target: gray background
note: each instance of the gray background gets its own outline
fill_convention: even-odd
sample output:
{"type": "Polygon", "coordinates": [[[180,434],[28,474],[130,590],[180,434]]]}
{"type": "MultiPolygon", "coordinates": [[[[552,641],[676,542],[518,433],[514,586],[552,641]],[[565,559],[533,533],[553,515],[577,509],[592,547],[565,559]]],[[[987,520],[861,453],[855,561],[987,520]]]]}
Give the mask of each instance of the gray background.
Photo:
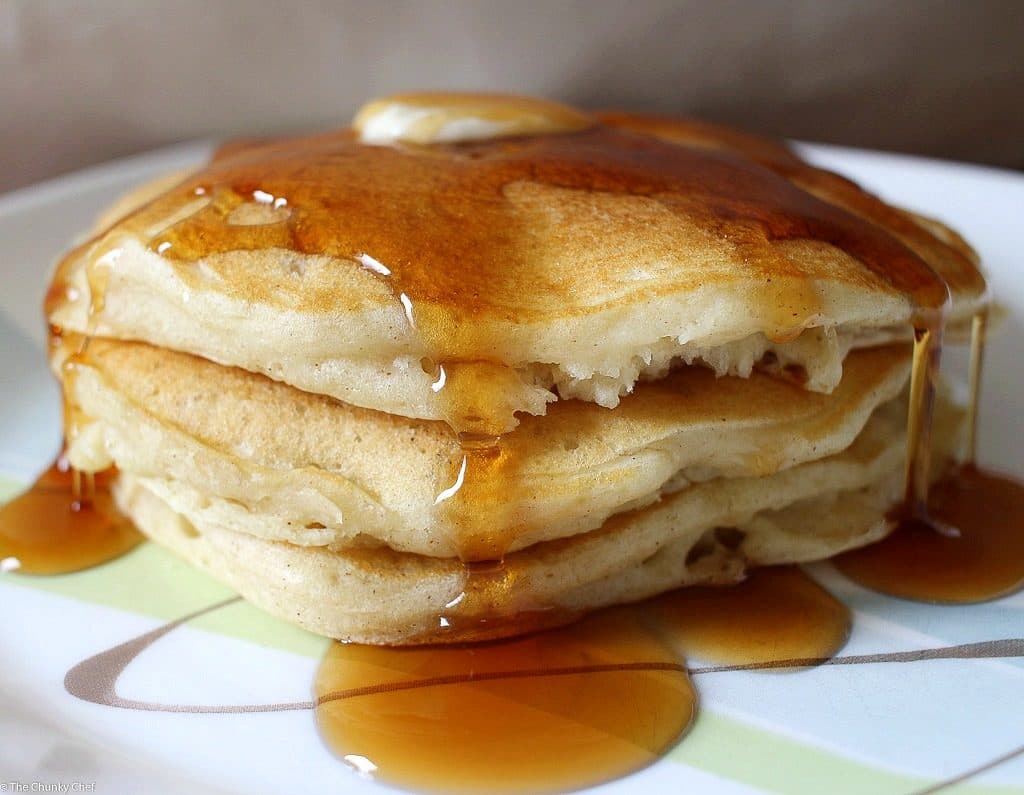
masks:
{"type": "Polygon", "coordinates": [[[420,88],[498,89],[545,95],[593,107],[613,106],[693,114],[773,134],[1019,167],[1024,165],[1024,3],[1017,0],[849,0],[730,0],[726,1],[598,0],[400,2],[396,0],[320,2],[94,0],[0,0],[0,191],[99,161],[185,139],[344,125],[362,100],[382,93],[420,88]]]}

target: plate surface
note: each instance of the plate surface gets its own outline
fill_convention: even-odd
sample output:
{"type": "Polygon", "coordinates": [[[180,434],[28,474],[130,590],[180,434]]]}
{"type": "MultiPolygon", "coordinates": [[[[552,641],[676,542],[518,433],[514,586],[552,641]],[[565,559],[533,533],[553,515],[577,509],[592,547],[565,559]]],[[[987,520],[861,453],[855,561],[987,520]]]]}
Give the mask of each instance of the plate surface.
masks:
{"type": "MultiPolygon", "coordinates": [[[[95,784],[94,791],[289,793],[337,789],[371,794],[385,790],[350,771],[320,744],[309,709],[267,711],[259,705],[305,702],[325,642],[232,599],[232,592],[148,543],[118,561],[82,573],[48,578],[0,574],[0,790],[14,782],[95,784]],[[222,603],[160,636],[129,664],[116,683],[121,699],[179,705],[177,712],[117,708],[78,700],[64,689],[65,674],[83,660],[188,615],[222,603]],[[232,707],[224,713],[202,712],[209,704],[232,707]]],[[[652,768],[599,789],[604,792],[701,793],[904,793],[930,791],[985,793],[1024,792],[1024,641],[1000,645],[1000,656],[981,659],[954,651],[945,659],[834,665],[787,674],[727,673],[698,677],[701,715],[685,741],[652,768]]],[[[201,161],[210,147],[197,143],[113,163],[0,197],[0,244],[3,254],[0,322],[0,500],[13,494],[49,462],[59,443],[59,395],[43,364],[44,330],[39,308],[52,262],[103,206],[126,189],[154,175],[201,161]]],[[[983,464],[1024,476],[1021,415],[1024,410],[1024,272],[1019,255],[1024,177],[1004,171],[807,144],[802,150],[813,160],[856,179],[888,199],[950,222],[978,248],[1006,317],[988,348],[980,439],[983,464]]],[[[1024,638],[1024,592],[984,605],[938,608],[897,600],[864,591],[825,564],[812,567],[812,574],[855,610],[855,631],[842,656],[887,654],[1024,638]]],[[[955,377],[964,373],[964,352],[950,351],[943,367],[955,377]]],[[[106,686],[102,668],[86,672],[89,688],[106,686]]]]}

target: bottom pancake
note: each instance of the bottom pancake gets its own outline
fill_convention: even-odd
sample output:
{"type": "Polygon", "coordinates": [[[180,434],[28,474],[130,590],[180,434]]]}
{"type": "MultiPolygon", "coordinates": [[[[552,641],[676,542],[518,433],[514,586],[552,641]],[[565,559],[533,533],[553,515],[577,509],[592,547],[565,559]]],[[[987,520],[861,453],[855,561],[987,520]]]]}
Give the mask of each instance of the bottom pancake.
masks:
{"type": "MultiPolygon", "coordinates": [[[[881,538],[890,528],[884,514],[902,493],[903,407],[895,401],[877,410],[852,446],[841,453],[760,478],[717,479],[689,487],[646,508],[615,516],[597,530],[565,539],[537,544],[508,556],[502,569],[470,575],[457,560],[399,552],[383,546],[335,550],[271,541],[203,522],[203,516],[188,507],[196,503],[178,482],[121,474],[114,490],[118,502],[143,533],[234,588],[259,607],[318,634],[350,641],[379,644],[454,642],[494,638],[566,623],[584,612],[612,604],[637,600],[680,586],[740,581],[747,567],[818,560],[881,538]]],[[[936,446],[945,463],[956,435],[957,419],[948,409],[938,417],[936,446]]]]}

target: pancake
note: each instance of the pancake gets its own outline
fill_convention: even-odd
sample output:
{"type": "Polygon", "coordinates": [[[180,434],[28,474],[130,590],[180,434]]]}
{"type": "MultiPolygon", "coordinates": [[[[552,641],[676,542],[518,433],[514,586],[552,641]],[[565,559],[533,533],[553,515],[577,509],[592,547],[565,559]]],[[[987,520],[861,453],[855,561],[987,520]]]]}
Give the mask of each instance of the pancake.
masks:
{"type": "MultiPolygon", "coordinates": [[[[984,284],[971,249],[944,226],[883,203],[842,177],[811,167],[782,145],[705,125],[620,115],[593,117],[583,126],[578,110],[560,116],[544,104],[522,136],[481,138],[479,125],[454,143],[396,139],[382,147],[349,130],[232,148],[170,189],[159,192],[61,262],[47,303],[50,322],[66,330],[146,342],[266,375],[300,389],[399,416],[444,421],[460,432],[489,436],[510,431],[522,415],[543,415],[557,398],[575,398],[612,408],[642,380],[659,379],[678,363],[709,365],[718,375],[749,376],[757,363],[799,377],[806,389],[827,393],[838,385],[848,350],[908,337],[910,320],[947,302],[950,323],[963,323],[983,299],[984,284]],[[534,134],[551,123],[552,134],[534,134]]],[[[360,128],[410,101],[379,105],[360,128]]],[[[473,121],[463,105],[445,109],[449,120],[473,121]]]]}
{"type": "Polygon", "coordinates": [[[312,546],[387,545],[396,550],[440,557],[493,557],[473,554],[480,524],[501,547],[496,555],[599,528],[609,517],[650,503],[693,482],[767,475],[847,449],[877,407],[897,397],[908,378],[907,348],[895,346],[857,351],[848,356],[843,381],[831,395],[813,393],[764,373],[718,379],[705,368],[684,368],[659,381],[644,384],[612,411],[581,401],[561,401],[543,417],[529,417],[503,441],[501,467],[470,472],[458,494],[440,503],[438,498],[458,476],[464,453],[457,438],[444,423],[415,421],[354,407],[288,387],[259,375],[143,344],[94,339],[69,371],[62,367],[65,355],[81,345],[76,339],[54,348],[54,369],[65,374],[65,396],[81,416],[67,451],[77,468],[92,471],[115,465],[123,471],[173,482],[173,506],[211,526],[240,530],[272,540],[312,546]]]}
{"type": "MultiPolygon", "coordinates": [[[[894,402],[875,414],[852,446],[841,453],[760,478],[717,479],[689,487],[650,506],[616,516],[598,530],[565,539],[538,544],[508,556],[498,578],[479,585],[456,560],[398,552],[387,547],[335,550],[277,542],[207,524],[198,512],[173,510],[167,500],[175,491],[166,481],[121,474],[115,494],[122,508],[145,534],[219,579],[265,610],[320,634],[353,642],[397,644],[478,640],[566,623],[596,607],[636,600],[682,585],[736,583],[751,566],[818,560],[882,537],[889,528],[884,512],[900,495],[903,458],[902,410],[894,402]]],[[[955,440],[956,417],[946,416],[940,426],[938,454],[945,461],[955,440]]]]}
{"type": "MultiPolygon", "coordinates": [[[[944,224],[886,204],[843,177],[812,167],[781,143],[698,122],[616,113],[598,114],[519,96],[424,94],[387,98],[366,106],[351,128],[305,137],[231,143],[195,172],[168,176],[125,197],[106,212],[95,235],[59,263],[45,304],[53,333],[49,360],[65,391],[67,459],[77,471],[115,470],[114,498],[140,530],[269,611],[323,635],[366,643],[405,644],[482,640],[565,623],[589,611],[687,585],[736,583],[749,567],[819,560],[885,536],[894,504],[925,505],[934,343],[965,328],[984,302],[985,284],[972,249],[944,224]]],[[[953,460],[961,419],[942,395],[932,436],[936,475],[953,460]]]]}

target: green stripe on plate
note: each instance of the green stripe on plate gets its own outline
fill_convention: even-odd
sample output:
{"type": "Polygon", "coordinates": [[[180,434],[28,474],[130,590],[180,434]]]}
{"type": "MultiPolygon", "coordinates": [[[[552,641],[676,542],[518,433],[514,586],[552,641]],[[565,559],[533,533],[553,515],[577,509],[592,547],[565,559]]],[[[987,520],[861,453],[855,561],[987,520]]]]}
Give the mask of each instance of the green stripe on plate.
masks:
{"type": "MultiPolygon", "coordinates": [[[[919,778],[875,767],[720,714],[706,710],[700,712],[690,734],[667,755],[670,760],[765,790],[790,795],[862,795],[866,793],[877,795],[914,793],[936,784],[936,780],[919,778]]],[[[1024,792],[1023,788],[980,785],[967,782],[942,790],[950,795],[1008,795],[1024,792]]]]}
{"type": "Polygon", "coordinates": [[[22,490],[23,485],[15,480],[7,478],[6,476],[0,475],[0,503],[5,502],[14,496],[22,490]]]}

